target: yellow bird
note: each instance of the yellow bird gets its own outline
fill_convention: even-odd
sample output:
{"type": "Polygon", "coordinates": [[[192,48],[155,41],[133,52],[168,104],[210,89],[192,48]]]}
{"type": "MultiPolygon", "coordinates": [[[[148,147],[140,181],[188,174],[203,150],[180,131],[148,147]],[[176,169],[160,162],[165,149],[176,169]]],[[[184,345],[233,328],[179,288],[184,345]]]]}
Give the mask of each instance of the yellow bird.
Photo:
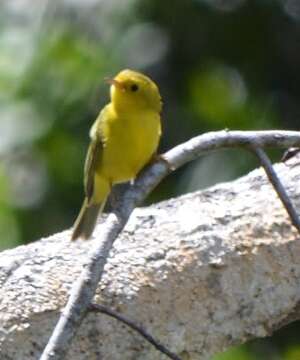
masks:
{"type": "Polygon", "coordinates": [[[103,210],[105,203],[113,185],[134,179],[139,172],[149,161],[156,152],[161,134],[161,127],[160,114],[162,106],[160,94],[157,86],[150,78],[138,72],[130,70],[123,70],[114,78],[106,81],[111,84],[110,90],[111,102],[105,106],[98,116],[90,131],[91,140],[87,154],[84,171],[85,198],[80,212],[75,222],[71,240],[79,238],[87,239],[92,235],[99,213],[103,210]]]}

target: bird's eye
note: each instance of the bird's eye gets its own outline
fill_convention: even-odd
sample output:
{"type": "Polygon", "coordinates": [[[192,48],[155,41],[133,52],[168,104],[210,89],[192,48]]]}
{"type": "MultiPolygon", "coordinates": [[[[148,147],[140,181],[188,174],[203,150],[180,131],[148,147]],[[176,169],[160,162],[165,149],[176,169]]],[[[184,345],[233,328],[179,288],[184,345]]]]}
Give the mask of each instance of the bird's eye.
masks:
{"type": "Polygon", "coordinates": [[[132,92],[136,92],[139,88],[137,84],[133,84],[133,86],[132,84],[130,88],[132,92]]]}

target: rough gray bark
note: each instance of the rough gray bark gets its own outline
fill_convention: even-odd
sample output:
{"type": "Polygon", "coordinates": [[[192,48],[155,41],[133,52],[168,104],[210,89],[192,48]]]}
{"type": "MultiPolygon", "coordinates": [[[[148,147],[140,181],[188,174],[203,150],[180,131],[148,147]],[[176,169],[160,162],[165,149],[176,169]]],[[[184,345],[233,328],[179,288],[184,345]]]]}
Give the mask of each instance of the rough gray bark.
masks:
{"type": "MultiPolygon", "coordinates": [[[[156,337],[185,359],[208,359],[210,355],[253,338],[266,336],[282,325],[298,318],[300,295],[300,246],[298,234],[291,225],[286,212],[262,170],[257,170],[232,183],[221,184],[204,191],[190,194],[146,208],[136,210],[116,244],[107,265],[104,278],[98,289],[96,300],[112,307],[143,324],[156,337]]],[[[70,231],[65,231],[32,244],[0,253],[0,341],[1,359],[38,359],[57,321],[61,309],[65,304],[72,284],[84,265],[91,242],[69,242],[70,231]]],[[[136,334],[116,321],[103,315],[90,314],[86,319],[70,349],[67,359],[114,359],[160,359],[164,358],[136,334]]],[[[300,206],[300,159],[296,158],[275,168],[298,209],[300,206]]],[[[101,225],[96,229],[95,238],[101,231],[101,225]]]]}

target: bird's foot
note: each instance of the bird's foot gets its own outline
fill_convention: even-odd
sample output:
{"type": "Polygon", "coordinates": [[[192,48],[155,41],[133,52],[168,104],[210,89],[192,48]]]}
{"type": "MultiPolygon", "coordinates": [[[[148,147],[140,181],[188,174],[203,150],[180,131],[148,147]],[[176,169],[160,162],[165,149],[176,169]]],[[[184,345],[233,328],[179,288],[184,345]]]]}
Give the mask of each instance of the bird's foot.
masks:
{"type": "Polygon", "coordinates": [[[153,157],[151,162],[163,162],[167,167],[169,171],[170,172],[174,171],[176,168],[170,164],[168,160],[163,156],[165,155],[159,154],[155,154],[153,157]]]}

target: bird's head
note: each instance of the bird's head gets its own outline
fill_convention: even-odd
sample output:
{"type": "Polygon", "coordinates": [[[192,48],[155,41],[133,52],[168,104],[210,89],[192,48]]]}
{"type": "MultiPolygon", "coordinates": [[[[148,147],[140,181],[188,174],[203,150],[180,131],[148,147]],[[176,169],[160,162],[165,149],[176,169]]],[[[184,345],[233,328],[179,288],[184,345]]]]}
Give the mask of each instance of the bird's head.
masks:
{"type": "Polygon", "coordinates": [[[106,79],[107,82],[111,84],[111,100],[115,108],[123,111],[138,110],[160,112],[162,107],[161,97],[157,86],[150,78],[138,72],[130,70],[123,70],[112,79],[106,79]]]}

